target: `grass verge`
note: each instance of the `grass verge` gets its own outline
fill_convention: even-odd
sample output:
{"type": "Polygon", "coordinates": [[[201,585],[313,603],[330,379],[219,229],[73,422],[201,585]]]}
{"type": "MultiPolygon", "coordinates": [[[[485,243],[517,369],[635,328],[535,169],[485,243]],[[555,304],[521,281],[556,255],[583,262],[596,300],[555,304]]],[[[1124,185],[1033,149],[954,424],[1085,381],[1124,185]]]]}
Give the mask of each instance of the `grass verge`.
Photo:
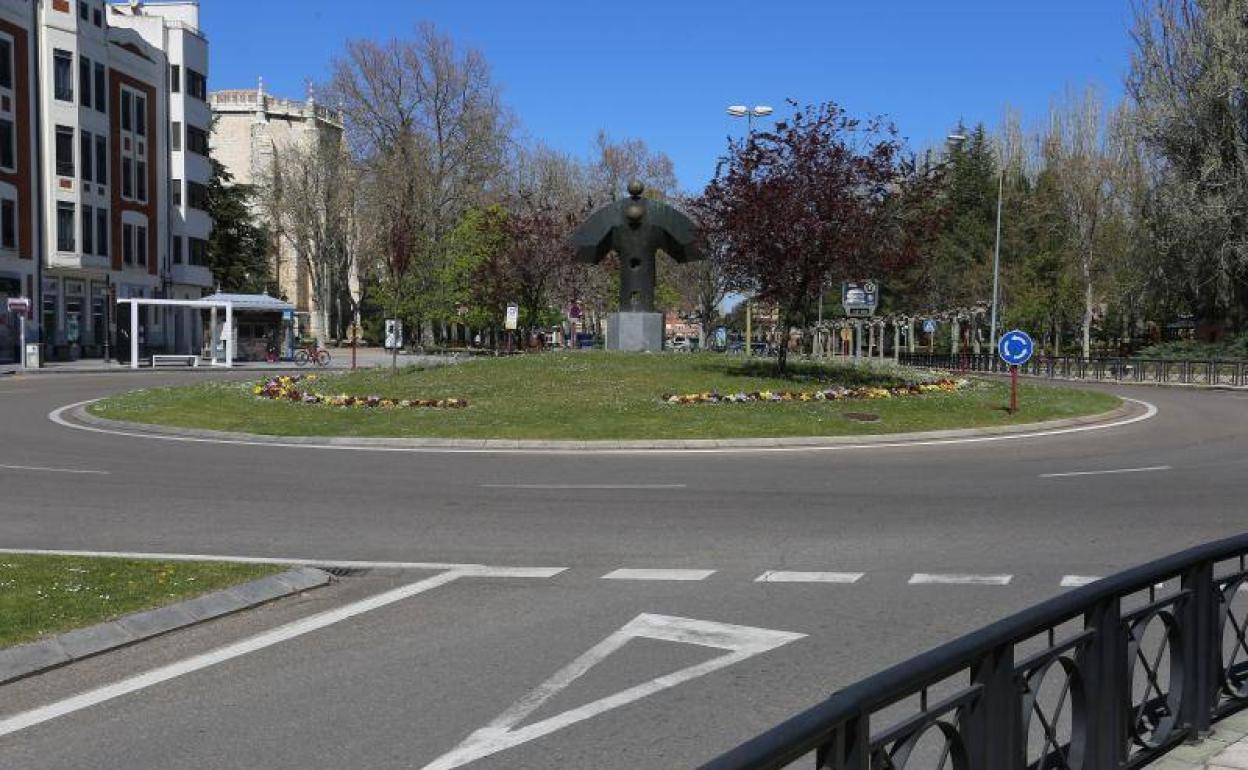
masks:
{"type": "Polygon", "coordinates": [[[155,608],[280,572],[285,569],[277,566],[210,562],[174,562],[38,555],[0,554],[0,648],[111,620],[133,612],[155,608]]]}
{"type": "Polygon", "coordinates": [[[216,383],[129,392],[93,404],[90,413],[106,418],[151,424],[288,436],[429,437],[475,439],[560,439],[583,440],[677,439],[859,435],[1017,424],[1101,413],[1118,406],[1118,398],[1100,392],[1022,384],[1020,414],[1007,415],[1008,385],[990,379],[962,391],[902,398],[821,402],[671,405],[659,402],[661,394],[714,391],[803,390],[834,384],[852,387],[917,382],[931,376],[917,370],[889,366],[876,369],[804,365],[784,379],[762,365],[713,354],[651,355],[578,352],[479,360],[435,369],[370,370],[324,377],[309,387],[328,394],[374,395],[399,399],[468,399],[466,409],[374,409],[313,405],[258,399],[250,391],[256,383],[216,383]]]}

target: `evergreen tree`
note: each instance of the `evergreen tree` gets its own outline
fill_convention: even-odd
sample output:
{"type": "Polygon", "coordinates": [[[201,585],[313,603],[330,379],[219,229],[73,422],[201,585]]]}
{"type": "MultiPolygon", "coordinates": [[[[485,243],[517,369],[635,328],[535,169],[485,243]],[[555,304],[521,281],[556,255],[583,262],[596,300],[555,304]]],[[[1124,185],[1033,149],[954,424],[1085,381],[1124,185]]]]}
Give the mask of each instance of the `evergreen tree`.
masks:
{"type": "Polygon", "coordinates": [[[252,207],[256,192],[254,186],[232,183],[233,177],[222,164],[214,159],[211,163],[213,172],[208,189],[208,212],[213,220],[213,228],[208,247],[208,265],[215,281],[223,292],[258,293],[275,287],[269,273],[268,260],[269,236],[265,227],[257,223],[252,207]]]}

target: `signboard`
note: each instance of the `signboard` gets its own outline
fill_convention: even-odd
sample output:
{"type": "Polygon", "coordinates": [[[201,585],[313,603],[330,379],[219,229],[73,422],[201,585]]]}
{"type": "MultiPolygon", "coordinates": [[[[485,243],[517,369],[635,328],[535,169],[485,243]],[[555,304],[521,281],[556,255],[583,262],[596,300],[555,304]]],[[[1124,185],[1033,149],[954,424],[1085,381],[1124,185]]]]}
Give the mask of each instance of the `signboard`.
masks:
{"type": "Polygon", "coordinates": [[[288,309],[282,311],[282,321],[292,321],[294,316],[294,311],[288,309]]]}
{"type": "Polygon", "coordinates": [[[1020,366],[1026,363],[1032,356],[1034,352],[1034,343],[1028,334],[1020,330],[1012,330],[1001,337],[998,344],[998,352],[1002,360],[1007,364],[1013,366],[1020,366]]]}
{"type": "Polygon", "coordinates": [[[505,318],[505,330],[517,330],[519,309],[517,305],[508,305],[505,318]]]}
{"type": "Polygon", "coordinates": [[[391,350],[401,348],[403,344],[403,332],[401,320],[395,319],[385,319],[385,330],[384,349],[391,350]]]}
{"type": "Polygon", "coordinates": [[[862,281],[847,281],[842,284],[842,304],[847,316],[872,316],[879,304],[879,288],[877,283],[871,279],[862,281]]]}
{"type": "Polygon", "coordinates": [[[923,328],[924,333],[931,334],[935,333],[937,329],[937,322],[931,319],[927,319],[929,320],[924,321],[923,328]]]}
{"type": "Polygon", "coordinates": [[[31,303],[29,298],[23,297],[12,297],[7,299],[7,311],[11,313],[29,314],[31,303]]]}
{"type": "Polygon", "coordinates": [[[580,319],[583,314],[583,310],[579,305],[574,303],[569,308],[568,313],[568,317],[572,319],[580,319]]]}

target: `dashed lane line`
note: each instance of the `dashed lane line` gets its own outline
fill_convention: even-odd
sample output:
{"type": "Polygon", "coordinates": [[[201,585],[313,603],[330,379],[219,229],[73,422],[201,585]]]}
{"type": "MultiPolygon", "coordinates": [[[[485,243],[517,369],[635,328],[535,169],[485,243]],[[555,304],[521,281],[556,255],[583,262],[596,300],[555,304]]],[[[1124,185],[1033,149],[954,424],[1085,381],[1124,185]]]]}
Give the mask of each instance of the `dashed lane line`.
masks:
{"type": "Polygon", "coordinates": [[[538,490],[658,490],[681,489],[687,488],[687,484],[565,484],[549,483],[545,484],[531,483],[497,483],[493,484],[479,484],[479,488],[538,490]]]}
{"type": "Polygon", "coordinates": [[[80,469],[49,467],[18,465],[6,465],[0,464],[0,470],[4,470],[47,473],[61,473],[85,475],[110,475],[110,471],[87,469],[80,469]]]}
{"type": "Polygon", "coordinates": [[[1003,586],[1009,585],[1014,576],[1006,574],[985,575],[969,574],[948,574],[914,573],[907,583],[911,585],[980,585],[1003,586]]]}
{"type": "Polygon", "coordinates": [[[1049,473],[1039,474],[1039,478],[1058,478],[1105,475],[1128,474],[1165,471],[1172,470],[1172,466],[1166,465],[1130,468],[1095,470],[1049,473]]]}
{"type": "Polygon", "coordinates": [[[1067,575],[1062,577],[1060,584],[1061,587],[1081,587],[1092,583],[1102,578],[1095,576],[1067,575]]]}
{"type": "Polygon", "coordinates": [[[714,574],[716,570],[694,569],[644,569],[622,568],[603,575],[601,579],[610,580],[665,581],[701,581],[714,574]]]}
{"type": "Polygon", "coordinates": [[[855,583],[863,577],[865,573],[857,572],[821,572],[799,571],[766,571],[757,577],[753,582],[778,583],[825,583],[848,584],[855,583]]]}

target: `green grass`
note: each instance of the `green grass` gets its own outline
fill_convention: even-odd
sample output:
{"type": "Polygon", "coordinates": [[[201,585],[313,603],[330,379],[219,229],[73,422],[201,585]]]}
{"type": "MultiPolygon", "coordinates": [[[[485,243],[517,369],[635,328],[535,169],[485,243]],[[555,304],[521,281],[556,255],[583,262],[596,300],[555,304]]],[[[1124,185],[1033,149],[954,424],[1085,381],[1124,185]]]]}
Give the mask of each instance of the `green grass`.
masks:
{"type": "Polygon", "coordinates": [[[877,400],[849,400],[836,402],[672,405],[659,402],[660,394],[718,390],[722,393],[768,389],[814,389],[819,382],[848,385],[915,381],[931,375],[892,366],[864,377],[863,369],[804,365],[793,379],[779,378],[765,366],[713,354],[649,355],[579,352],[478,360],[436,369],[370,370],[322,378],[313,385],[320,392],[400,398],[466,398],[471,406],[453,410],[344,408],[256,399],[250,391],[254,383],[217,383],[129,392],[92,405],[90,413],[107,418],[153,424],[288,436],[431,437],[521,439],[672,439],[852,435],[1004,425],[1099,413],[1115,408],[1119,399],[1102,393],[1023,384],[1021,413],[1012,417],[1004,411],[1008,386],[994,380],[962,392],[877,400]],[[847,412],[879,415],[877,422],[857,422],[846,417],[847,412]]]}
{"type": "Polygon", "coordinates": [[[276,566],[207,562],[171,562],[36,555],[0,554],[0,648],[107,621],[129,613],[169,604],[280,572],[282,568],[276,566]]]}

